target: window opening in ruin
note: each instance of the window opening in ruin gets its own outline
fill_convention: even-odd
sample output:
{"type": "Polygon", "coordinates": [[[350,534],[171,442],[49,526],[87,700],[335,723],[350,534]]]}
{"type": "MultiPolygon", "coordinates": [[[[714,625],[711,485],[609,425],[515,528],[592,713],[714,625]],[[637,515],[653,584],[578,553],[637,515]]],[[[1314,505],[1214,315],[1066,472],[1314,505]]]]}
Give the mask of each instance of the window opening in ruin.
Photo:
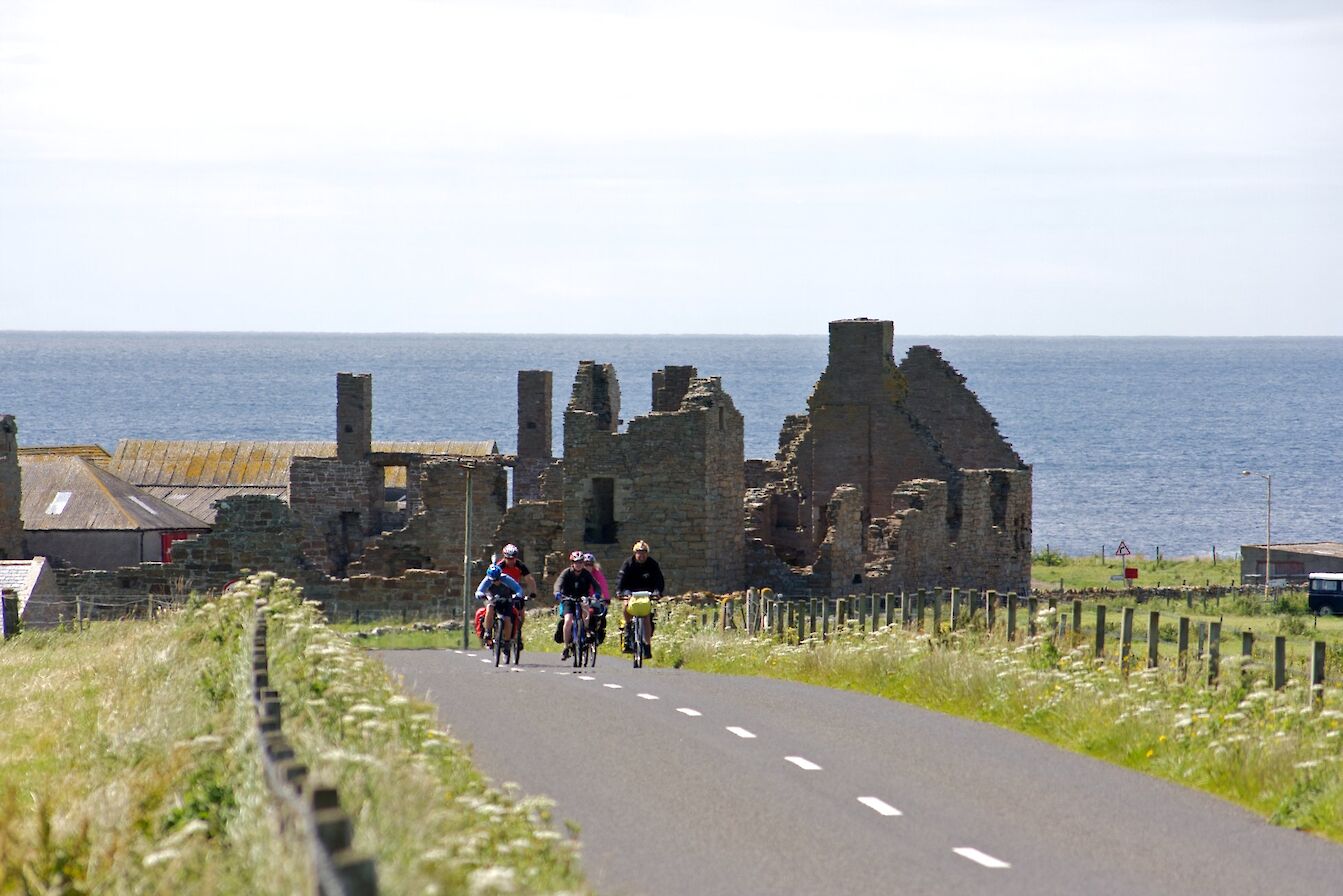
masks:
{"type": "Polygon", "coordinates": [[[381,527],[383,531],[394,531],[405,527],[407,513],[408,469],[405,465],[382,466],[383,486],[383,503],[381,519],[381,527]]]}
{"type": "Polygon", "coordinates": [[[990,473],[990,499],[992,519],[992,525],[997,528],[1002,528],[1006,526],[1008,501],[1010,490],[1010,482],[1006,474],[997,471],[990,473]]]}
{"type": "Polygon", "coordinates": [[[614,507],[615,479],[610,477],[593,477],[592,482],[592,497],[586,508],[585,531],[585,541],[594,544],[610,544],[616,542],[616,525],[614,507]]]}

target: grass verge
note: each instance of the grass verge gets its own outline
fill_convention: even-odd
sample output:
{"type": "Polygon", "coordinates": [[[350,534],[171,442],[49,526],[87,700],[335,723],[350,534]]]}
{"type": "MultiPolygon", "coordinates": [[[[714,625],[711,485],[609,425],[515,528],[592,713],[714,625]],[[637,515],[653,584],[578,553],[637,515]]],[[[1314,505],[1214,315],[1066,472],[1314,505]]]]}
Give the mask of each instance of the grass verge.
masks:
{"type": "Polygon", "coordinates": [[[517,799],[510,784],[494,787],[472,765],[464,747],[435,726],[433,707],[406,697],[381,664],[365,656],[352,642],[325,624],[315,604],[303,602],[293,582],[265,573],[249,578],[239,593],[265,600],[269,623],[271,683],[281,694],[285,733],[316,780],[330,781],[339,788],[342,806],[354,819],[356,850],[377,858],[380,885],[388,893],[587,893],[577,861],[578,843],[551,829],[551,803],[543,798],[517,799]]]}
{"type": "Polygon", "coordinates": [[[207,604],[195,599],[182,611],[166,613],[156,622],[97,622],[82,631],[30,631],[0,647],[0,893],[294,893],[310,888],[302,848],[277,826],[258,763],[243,645],[243,608],[235,596],[207,604]]]}

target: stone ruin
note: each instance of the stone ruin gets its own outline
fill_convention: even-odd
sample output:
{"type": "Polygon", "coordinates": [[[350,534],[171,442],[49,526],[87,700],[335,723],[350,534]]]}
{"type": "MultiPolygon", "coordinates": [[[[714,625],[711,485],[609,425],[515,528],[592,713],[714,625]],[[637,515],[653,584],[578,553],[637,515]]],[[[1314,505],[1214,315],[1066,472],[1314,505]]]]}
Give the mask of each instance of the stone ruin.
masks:
{"type": "MultiPolygon", "coordinates": [[[[785,419],[775,459],[745,459],[743,418],[717,377],[701,377],[693,366],[669,366],[652,374],[652,410],[621,427],[619,383],[612,365],[580,361],[563,419],[563,457],[552,457],[551,371],[518,372],[518,454],[468,457],[373,451],[372,376],[337,374],[336,456],[292,458],[287,499],[243,494],[220,502],[213,532],[173,545],[173,562],[109,571],[59,570],[63,590],[219,588],[244,567],[274,569],[299,580],[309,595],[345,616],[355,607],[405,610],[436,602],[452,607],[503,543],[519,544],[544,596],[573,548],[594,552],[612,580],[634,540],[648,539],[673,591],[727,592],[760,585],[788,594],[951,586],[1027,591],[1030,576],[1031,473],[961,376],[932,347],[916,345],[899,365],[892,359],[893,323],[861,319],[831,322],[829,361],[807,402],[807,412],[785,419]],[[390,509],[384,491],[387,467],[405,468],[405,510],[390,509]],[[467,545],[467,494],[472,538],[467,545]]],[[[18,482],[13,417],[0,418],[0,546],[15,557],[18,482]]]]}

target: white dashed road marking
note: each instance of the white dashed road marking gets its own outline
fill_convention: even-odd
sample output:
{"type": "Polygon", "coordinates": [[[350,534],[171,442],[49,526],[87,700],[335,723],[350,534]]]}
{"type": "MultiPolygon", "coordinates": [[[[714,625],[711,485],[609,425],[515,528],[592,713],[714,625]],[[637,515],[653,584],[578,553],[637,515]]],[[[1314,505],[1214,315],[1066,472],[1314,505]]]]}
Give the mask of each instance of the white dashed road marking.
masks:
{"type": "Polygon", "coordinates": [[[639,693],[637,696],[643,699],[650,700],[657,700],[660,698],[658,696],[647,693],[639,693]]]}
{"type": "Polygon", "coordinates": [[[899,810],[880,799],[872,796],[866,796],[864,797],[859,797],[858,801],[884,816],[899,816],[903,814],[899,810]]]}
{"type": "Polygon", "coordinates": [[[952,849],[955,853],[988,868],[998,869],[1011,868],[1010,864],[994,857],[988,855],[976,849],[967,847],[963,847],[952,849]]]}
{"type": "Polygon", "coordinates": [[[595,680],[595,677],[586,675],[580,675],[579,678],[580,680],[589,681],[595,680]]]}
{"type": "Polygon", "coordinates": [[[491,662],[491,660],[487,658],[481,658],[480,661],[487,664],[491,662]]]}
{"type": "Polygon", "coordinates": [[[461,655],[465,652],[464,651],[460,649],[452,651],[456,654],[461,655]]]}
{"type": "Polygon", "coordinates": [[[739,737],[746,739],[754,739],[757,735],[743,728],[735,726],[727,726],[726,730],[734,734],[739,737]]]}
{"type": "Polygon", "coordinates": [[[811,761],[799,756],[786,756],[785,759],[789,762],[794,764],[804,770],[821,770],[820,766],[811,761]]]}
{"type": "Polygon", "coordinates": [[[688,716],[697,717],[702,715],[699,711],[689,708],[682,707],[675,710],[678,712],[688,716]]]}
{"type": "Polygon", "coordinates": [[[473,652],[468,652],[466,655],[473,658],[478,656],[478,654],[473,652]]]}
{"type": "Polygon", "coordinates": [[[621,689],[623,686],[619,684],[611,683],[604,683],[603,687],[614,689],[621,689]]]}

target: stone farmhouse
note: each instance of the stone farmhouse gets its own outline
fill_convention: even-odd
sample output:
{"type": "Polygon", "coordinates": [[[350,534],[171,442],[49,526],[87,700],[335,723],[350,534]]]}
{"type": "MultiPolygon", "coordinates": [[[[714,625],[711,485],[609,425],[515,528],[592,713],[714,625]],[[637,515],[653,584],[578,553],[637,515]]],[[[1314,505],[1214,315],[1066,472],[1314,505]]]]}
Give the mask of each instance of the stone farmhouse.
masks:
{"type": "MultiPolygon", "coordinates": [[[[514,541],[546,590],[573,548],[591,550],[612,574],[637,538],[649,540],[673,591],[726,592],[766,584],[786,594],[908,589],[936,585],[1026,590],[1030,577],[1031,473],[961,376],[932,348],[918,345],[897,365],[892,354],[892,322],[859,319],[831,322],[829,363],[806,403],[806,412],[786,418],[774,459],[745,459],[742,416],[716,377],[701,377],[693,367],[673,366],[654,372],[652,410],[621,425],[619,381],[612,365],[580,361],[563,418],[563,456],[552,456],[552,371],[519,371],[517,455],[502,455],[492,443],[374,443],[371,375],[337,374],[336,443],[202,443],[164,447],[127,439],[108,463],[109,471],[210,523],[211,532],[171,544],[171,561],[102,570],[55,569],[63,597],[120,590],[167,594],[183,588],[220,588],[242,568],[271,568],[295,578],[335,616],[367,609],[423,608],[433,600],[452,607],[502,544],[514,541]]],[[[0,556],[20,558],[22,550],[13,418],[0,418],[0,489],[0,556]]]]}

